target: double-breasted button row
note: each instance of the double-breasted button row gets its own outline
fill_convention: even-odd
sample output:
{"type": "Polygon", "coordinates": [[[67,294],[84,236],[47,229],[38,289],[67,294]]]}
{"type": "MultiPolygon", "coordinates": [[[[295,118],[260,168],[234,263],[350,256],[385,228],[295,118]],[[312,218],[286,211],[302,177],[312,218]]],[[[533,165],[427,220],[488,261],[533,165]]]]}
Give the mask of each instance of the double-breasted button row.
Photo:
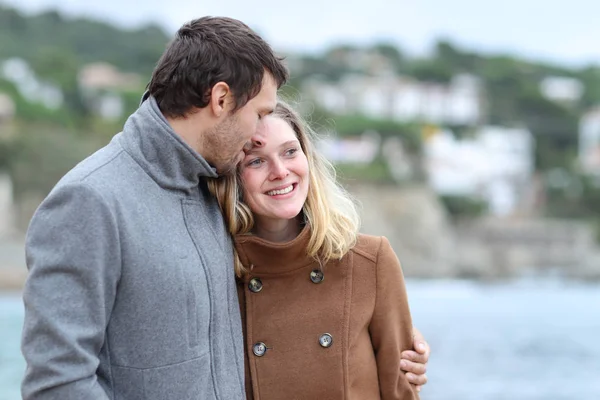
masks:
{"type": "MultiPolygon", "coordinates": [[[[256,293],[260,292],[263,288],[263,282],[258,278],[253,278],[248,282],[248,287],[251,292],[256,293]]],[[[310,272],[310,279],[313,283],[318,284],[324,281],[324,273],[319,269],[315,269],[310,272]]]]}
{"type": "MultiPolygon", "coordinates": [[[[263,342],[256,342],[252,347],[252,351],[255,356],[260,357],[264,357],[268,349],[267,345],[263,342]]],[[[248,287],[251,292],[255,293],[259,293],[263,288],[263,284],[261,279],[255,277],[251,279],[248,283],[248,287]]],[[[328,333],[323,333],[325,334],[320,335],[318,339],[319,345],[324,348],[328,348],[332,346],[333,342],[333,339],[332,335],[328,333]]],[[[318,284],[324,281],[324,274],[322,270],[318,269],[315,269],[310,272],[310,278],[311,282],[318,284]]]]}
{"type": "MultiPolygon", "coordinates": [[[[252,350],[253,354],[258,357],[264,357],[268,349],[267,345],[263,342],[258,342],[253,345],[252,350]]],[[[318,340],[321,347],[326,348],[331,347],[333,343],[333,339],[332,335],[328,333],[325,333],[320,336],[318,340]]]]}

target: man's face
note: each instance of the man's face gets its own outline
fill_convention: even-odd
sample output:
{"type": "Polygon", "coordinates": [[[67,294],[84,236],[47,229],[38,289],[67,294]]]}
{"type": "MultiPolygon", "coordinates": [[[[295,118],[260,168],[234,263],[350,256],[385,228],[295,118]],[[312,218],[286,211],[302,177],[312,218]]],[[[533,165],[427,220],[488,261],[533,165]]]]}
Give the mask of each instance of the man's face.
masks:
{"type": "Polygon", "coordinates": [[[244,149],[251,148],[251,139],[256,133],[260,119],[272,113],[276,105],[277,97],[277,84],[270,74],[266,73],[259,93],[234,113],[227,116],[207,136],[210,146],[207,150],[211,153],[208,157],[220,176],[230,174],[236,170],[236,166],[245,156],[244,149]]]}

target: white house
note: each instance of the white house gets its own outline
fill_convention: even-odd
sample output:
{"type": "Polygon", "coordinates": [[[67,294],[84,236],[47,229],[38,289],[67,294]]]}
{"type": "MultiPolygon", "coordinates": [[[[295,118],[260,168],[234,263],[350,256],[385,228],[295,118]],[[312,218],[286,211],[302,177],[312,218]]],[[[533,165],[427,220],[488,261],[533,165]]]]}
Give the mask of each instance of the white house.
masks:
{"type": "Polygon", "coordinates": [[[580,100],[584,92],[584,86],[582,82],[575,78],[556,76],[549,76],[540,81],[540,91],[544,97],[550,100],[562,103],[572,103],[580,100]]]}
{"type": "Polygon", "coordinates": [[[34,72],[31,68],[28,63],[21,59],[17,58],[13,58],[5,61],[0,65],[0,75],[5,79],[15,84],[21,95],[29,101],[42,103],[48,108],[53,109],[57,109],[63,104],[63,93],[59,87],[38,79],[34,72]]]}
{"type": "Polygon", "coordinates": [[[381,139],[379,133],[368,131],[356,137],[338,139],[334,137],[327,137],[322,139],[317,142],[317,146],[320,152],[329,160],[334,163],[345,163],[368,164],[372,163],[379,153],[381,145],[381,139]]]}
{"type": "Polygon", "coordinates": [[[15,116],[16,108],[14,102],[7,94],[0,93],[0,126],[4,122],[10,121],[15,116]]]}
{"type": "Polygon", "coordinates": [[[358,113],[375,118],[382,118],[405,122],[417,120],[443,124],[477,125],[483,117],[482,87],[477,77],[469,75],[456,75],[449,84],[438,84],[421,82],[405,77],[398,77],[392,74],[383,74],[372,76],[348,74],[338,83],[327,82],[318,78],[314,78],[305,82],[304,91],[315,103],[329,111],[342,114],[347,113],[358,113]]]}
{"type": "Polygon", "coordinates": [[[12,233],[14,226],[13,194],[12,182],[8,174],[0,171],[0,239],[7,236],[12,233]]]}
{"type": "Polygon", "coordinates": [[[139,75],[134,73],[127,73],[121,72],[118,68],[111,64],[103,62],[98,62],[85,65],[80,71],[78,75],[78,81],[81,88],[85,90],[132,89],[137,89],[141,84],[141,79],[139,75]]]}
{"type": "Polygon", "coordinates": [[[491,214],[502,216],[509,215],[517,211],[527,195],[534,170],[534,139],[527,129],[486,126],[479,129],[472,139],[457,140],[449,130],[441,130],[429,137],[424,144],[424,162],[429,184],[440,195],[454,195],[478,198],[487,202],[491,214]]]}
{"type": "Polygon", "coordinates": [[[122,97],[116,94],[112,93],[108,93],[97,96],[92,103],[93,104],[93,108],[98,115],[102,118],[110,120],[115,120],[119,118],[123,115],[125,106],[124,102],[122,97]]]}
{"type": "Polygon", "coordinates": [[[133,73],[124,73],[111,64],[103,62],[99,62],[86,65],[80,71],[78,75],[78,82],[87,103],[96,114],[105,119],[118,119],[123,115],[125,106],[123,99],[119,92],[123,90],[138,90],[142,85],[140,75],[133,73]]]}
{"type": "Polygon", "coordinates": [[[600,105],[584,114],[581,118],[579,124],[579,149],[578,153],[579,163],[584,172],[592,174],[600,174],[600,105]]]}

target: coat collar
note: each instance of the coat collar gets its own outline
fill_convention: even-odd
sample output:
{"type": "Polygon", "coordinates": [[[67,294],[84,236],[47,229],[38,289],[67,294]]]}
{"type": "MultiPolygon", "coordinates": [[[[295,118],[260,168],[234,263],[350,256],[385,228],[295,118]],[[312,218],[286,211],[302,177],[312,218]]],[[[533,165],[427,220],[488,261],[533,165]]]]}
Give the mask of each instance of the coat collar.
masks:
{"type": "Polygon", "coordinates": [[[161,112],[155,99],[150,96],[143,102],[135,113],[130,116],[125,125],[122,135],[122,143],[125,150],[151,177],[162,188],[181,191],[188,193],[197,188],[201,179],[205,177],[217,178],[217,174],[215,169],[211,167],[205,159],[184,142],[182,138],[173,130],[161,112]]]}
{"type": "Polygon", "coordinates": [[[313,264],[317,260],[307,255],[307,249],[310,238],[310,228],[306,225],[299,235],[291,241],[282,243],[271,242],[250,234],[243,235],[239,235],[234,238],[236,250],[237,250],[241,261],[244,266],[251,270],[251,275],[266,275],[286,273],[313,264]]]}

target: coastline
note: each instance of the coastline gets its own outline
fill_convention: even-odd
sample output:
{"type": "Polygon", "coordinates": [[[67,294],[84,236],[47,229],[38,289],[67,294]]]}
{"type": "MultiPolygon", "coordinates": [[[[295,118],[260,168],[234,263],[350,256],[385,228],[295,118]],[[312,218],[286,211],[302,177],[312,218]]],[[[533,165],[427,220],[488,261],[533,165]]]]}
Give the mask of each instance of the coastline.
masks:
{"type": "Polygon", "coordinates": [[[19,292],[23,290],[24,285],[27,275],[27,271],[25,268],[9,267],[0,267],[0,293],[19,292]]]}
{"type": "Polygon", "coordinates": [[[23,236],[14,235],[7,237],[0,237],[0,291],[5,292],[22,290],[28,273],[25,260],[25,241],[23,236]]]}

